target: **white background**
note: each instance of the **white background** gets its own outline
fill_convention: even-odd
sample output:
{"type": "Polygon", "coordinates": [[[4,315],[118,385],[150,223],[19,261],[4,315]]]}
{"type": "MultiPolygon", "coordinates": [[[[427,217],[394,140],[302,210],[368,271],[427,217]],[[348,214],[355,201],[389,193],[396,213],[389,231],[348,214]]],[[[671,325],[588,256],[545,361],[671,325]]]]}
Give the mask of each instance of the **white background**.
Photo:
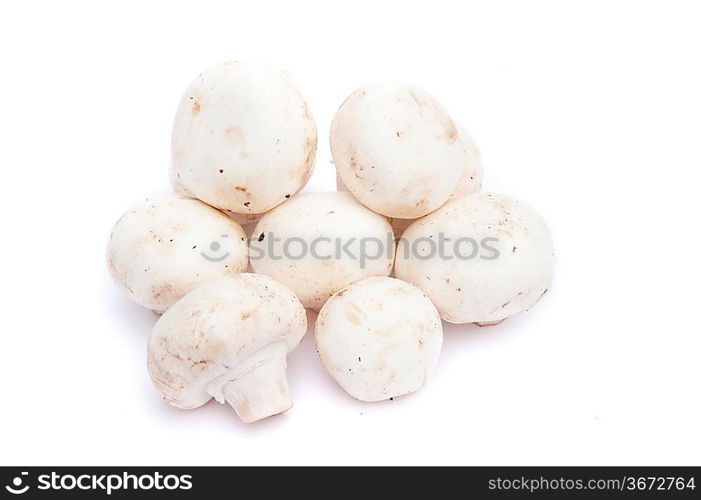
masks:
{"type": "Polygon", "coordinates": [[[701,179],[701,14],[694,2],[365,2],[294,2],[9,2],[0,7],[0,157],[2,256],[0,464],[14,464],[496,464],[697,464],[701,463],[700,341],[699,311],[701,299],[699,186],[701,179]],[[309,190],[333,190],[333,173],[327,139],[331,117],[346,95],[364,82],[387,79],[409,81],[430,91],[475,138],[485,161],[485,190],[518,196],[540,211],[552,227],[558,261],[555,287],[534,310],[495,327],[447,326],[441,363],[430,385],[414,395],[382,403],[362,404],[344,394],[317,360],[311,336],[289,357],[289,380],[296,406],[288,413],[254,425],[242,425],[230,408],[213,402],[195,411],[171,409],[151,386],[145,367],[145,344],[157,316],[131,303],[108,279],[103,252],[112,224],[130,205],[150,195],[168,193],[169,131],[180,93],[199,72],[225,59],[256,56],[288,68],[302,89],[316,119],[320,138],[316,173],[309,190]]]}

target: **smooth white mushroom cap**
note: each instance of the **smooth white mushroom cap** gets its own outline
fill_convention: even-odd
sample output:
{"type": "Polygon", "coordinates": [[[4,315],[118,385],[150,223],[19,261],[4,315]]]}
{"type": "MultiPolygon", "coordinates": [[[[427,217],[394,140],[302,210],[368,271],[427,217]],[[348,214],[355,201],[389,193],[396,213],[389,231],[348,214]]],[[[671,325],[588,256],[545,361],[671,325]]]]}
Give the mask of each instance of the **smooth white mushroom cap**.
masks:
{"type": "Polygon", "coordinates": [[[443,334],[440,318],[436,309],[426,295],[413,285],[397,279],[385,277],[375,277],[359,281],[338,292],[326,302],[317,319],[315,327],[317,350],[326,369],[345,391],[359,400],[372,402],[408,394],[423,387],[434,371],[440,354],[443,334]]]}
{"type": "MultiPolygon", "coordinates": [[[[458,127],[458,135],[462,145],[465,157],[465,170],[458,180],[457,184],[450,198],[455,198],[479,192],[482,186],[483,180],[483,169],[479,151],[475,143],[471,138],[462,128],[458,127]]],[[[417,219],[407,219],[392,217],[390,223],[397,239],[401,236],[406,228],[417,219]]],[[[347,187],[340,176],[337,171],[336,178],[336,185],[337,191],[345,192],[349,191],[347,187]]]]}
{"type": "Polygon", "coordinates": [[[244,215],[264,213],[283,202],[306,184],[312,169],[317,140],[315,123],[303,97],[286,72],[260,64],[231,61],[219,65],[201,74],[187,89],[180,102],[173,125],[171,177],[174,186],[215,207],[244,215]]]}
{"type": "Polygon", "coordinates": [[[107,247],[107,261],[109,272],[113,279],[136,303],[159,312],[164,311],[187,293],[199,286],[219,277],[245,271],[248,265],[248,250],[244,232],[241,226],[219,211],[197,200],[188,198],[173,198],[157,201],[147,201],[127,211],[114,226],[107,247]]]}
{"type": "Polygon", "coordinates": [[[413,219],[432,212],[448,200],[465,169],[465,157],[455,124],[435,100],[423,90],[401,83],[376,83],[358,89],[345,100],[333,119],[330,137],[332,154],[338,173],[349,190],[362,204],[378,213],[391,217],[413,219]]]}
{"type": "Polygon", "coordinates": [[[214,397],[220,402],[229,401],[244,422],[251,422],[289,409],[292,405],[286,379],[286,357],[299,343],[306,332],[306,313],[300,302],[287,287],[266,276],[244,273],[235,276],[220,278],[191,292],[167,311],[160,319],[153,330],[148,345],[148,371],[155,386],[170,404],[179,408],[188,409],[199,407],[214,397]]]}
{"type": "Polygon", "coordinates": [[[554,265],[553,244],[549,230],[542,217],[522,202],[513,198],[494,194],[477,194],[452,200],[437,211],[415,222],[404,232],[398,246],[394,275],[418,286],[430,297],[444,320],[454,323],[491,323],[500,321],[528,309],[535,304],[551,285],[554,265]],[[440,239],[448,239],[444,245],[443,259],[438,254],[438,243],[440,239]]]}
{"type": "Polygon", "coordinates": [[[332,294],[353,282],[371,276],[388,276],[391,272],[394,259],[395,242],[388,220],[361,205],[349,193],[327,192],[323,193],[304,193],[296,196],[262,217],[253,231],[250,241],[251,264],[255,272],[269,275],[290,287],[306,307],[317,311],[332,294]],[[346,246],[348,252],[341,251],[341,246],[346,246]],[[286,244],[288,251],[283,252],[286,244]],[[363,253],[368,258],[362,259],[363,253]]]}

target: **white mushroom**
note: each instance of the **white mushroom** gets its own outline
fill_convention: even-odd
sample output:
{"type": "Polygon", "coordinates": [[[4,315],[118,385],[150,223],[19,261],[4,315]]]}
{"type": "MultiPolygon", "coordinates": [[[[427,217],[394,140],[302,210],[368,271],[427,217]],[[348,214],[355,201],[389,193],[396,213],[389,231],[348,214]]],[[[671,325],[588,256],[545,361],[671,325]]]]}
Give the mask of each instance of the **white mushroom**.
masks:
{"type": "Polygon", "coordinates": [[[404,233],[398,245],[395,272],[397,277],[415,284],[430,297],[444,320],[455,323],[493,324],[532,307],[549,288],[552,280],[554,260],[552,239],[547,225],[539,215],[525,204],[513,198],[492,194],[477,194],[452,200],[437,211],[413,223],[404,233]]]}
{"type": "Polygon", "coordinates": [[[264,213],[280,204],[305,185],[312,170],[317,140],[315,124],[306,103],[301,94],[286,72],[260,64],[234,61],[221,64],[201,74],[190,86],[182,97],[174,122],[172,141],[171,179],[176,188],[223,210],[247,216],[264,213]]]}
{"type": "Polygon", "coordinates": [[[443,333],[439,315],[432,303],[418,288],[401,280],[385,277],[375,277],[359,281],[338,292],[325,303],[317,319],[315,327],[317,350],[326,369],[348,394],[360,400],[369,402],[382,400],[408,394],[423,387],[434,371],[440,354],[443,333]]]}
{"type": "Polygon", "coordinates": [[[250,245],[251,264],[255,272],[269,275],[290,287],[297,295],[305,306],[317,311],[332,294],[353,282],[369,276],[387,276],[392,272],[395,244],[391,228],[386,218],[371,211],[360,204],[347,192],[301,193],[262,217],[252,234],[250,245]]]}
{"type": "MultiPolygon", "coordinates": [[[[454,198],[476,193],[480,191],[483,180],[483,168],[479,151],[471,137],[459,126],[458,131],[459,140],[461,141],[465,157],[465,170],[458,180],[457,184],[450,198],[454,198]]],[[[404,231],[416,219],[406,219],[393,217],[389,219],[396,239],[400,238],[404,231]]],[[[336,185],[337,191],[345,192],[349,191],[337,171],[336,178],[336,185]]]]}
{"type": "Polygon", "coordinates": [[[188,198],[173,198],[157,201],[147,201],[127,211],[114,226],[107,246],[107,261],[109,271],[113,279],[136,303],[162,313],[187,293],[199,286],[216,278],[245,271],[248,265],[248,252],[246,239],[242,227],[219,211],[197,200],[188,198]]]}
{"type": "Polygon", "coordinates": [[[243,273],[235,276],[220,278],[191,292],[167,311],[156,324],[148,344],[148,371],[155,386],[172,406],[184,409],[192,409],[203,405],[213,397],[220,403],[229,402],[243,422],[253,422],[285,411],[292,406],[286,375],[286,355],[297,346],[306,332],[306,314],[300,302],[289,289],[269,277],[243,273]]]}
{"type": "Polygon", "coordinates": [[[354,196],[363,204],[378,213],[395,218],[415,219],[434,211],[449,199],[465,169],[465,154],[453,121],[430,95],[420,89],[400,83],[377,83],[360,88],[345,100],[336,114],[331,127],[331,147],[334,163],[343,182],[354,196]]]}

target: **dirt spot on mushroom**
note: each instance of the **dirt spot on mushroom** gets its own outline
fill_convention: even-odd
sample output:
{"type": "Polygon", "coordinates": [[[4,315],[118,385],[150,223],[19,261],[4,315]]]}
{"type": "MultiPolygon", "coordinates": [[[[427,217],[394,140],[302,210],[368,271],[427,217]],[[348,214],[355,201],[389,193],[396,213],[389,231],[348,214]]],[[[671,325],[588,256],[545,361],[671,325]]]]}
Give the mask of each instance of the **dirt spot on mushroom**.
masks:
{"type": "Polygon", "coordinates": [[[419,106],[423,106],[425,105],[424,101],[412,90],[409,90],[409,92],[411,96],[415,103],[419,106]]]}
{"type": "MultiPolygon", "coordinates": [[[[303,103],[302,108],[302,112],[305,119],[311,121],[312,119],[311,113],[306,103],[303,103]]],[[[300,92],[298,91],[297,91],[298,93],[300,92]]],[[[301,93],[300,96],[301,98],[301,93]]]]}
{"type": "Polygon", "coordinates": [[[396,286],[387,291],[387,295],[405,296],[411,293],[411,292],[404,287],[402,286],[396,286]]]}
{"type": "Polygon", "coordinates": [[[151,302],[159,302],[164,301],[169,302],[177,300],[179,297],[179,292],[170,284],[166,284],[162,285],[156,285],[151,288],[151,302]]]}
{"type": "Polygon", "coordinates": [[[235,186],[234,189],[241,192],[247,192],[247,188],[240,186],[235,186]]]}
{"type": "Polygon", "coordinates": [[[228,138],[235,142],[240,142],[242,138],[242,132],[240,128],[236,126],[232,127],[230,127],[225,130],[226,134],[228,138]]]}
{"type": "Polygon", "coordinates": [[[537,304],[543,297],[548,291],[547,287],[536,300],[533,305],[537,304]]]}
{"type": "Polygon", "coordinates": [[[199,101],[198,100],[194,100],[192,104],[192,108],[191,112],[193,116],[195,116],[199,113],[201,109],[201,105],[199,101]]]}
{"type": "Polygon", "coordinates": [[[309,135],[305,140],[304,146],[305,156],[305,164],[310,164],[314,154],[315,150],[316,150],[317,140],[315,135],[309,135]]]}
{"type": "Polygon", "coordinates": [[[393,336],[393,330],[390,328],[382,328],[374,330],[374,334],[377,336],[385,339],[390,338],[393,336]]]}
{"type": "Polygon", "coordinates": [[[446,139],[448,143],[452,145],[457,139],[458,132],[454,123],[452,120],[447,120],[444,124],[446,131],[446,139]]]}
{"type": "Polygon", "coordinates": [[[365,314],[361,308],[355,303],[350,303],[348,307],[345,312],[346,312],[346,318],[352,323],[358,325],[366,318],[365,314]]]}
{"type": "Polygon", "coordinates": [[[425,346],[423,339],[418,339],[418,346],[419,350],[424,350],[425,346]]]}

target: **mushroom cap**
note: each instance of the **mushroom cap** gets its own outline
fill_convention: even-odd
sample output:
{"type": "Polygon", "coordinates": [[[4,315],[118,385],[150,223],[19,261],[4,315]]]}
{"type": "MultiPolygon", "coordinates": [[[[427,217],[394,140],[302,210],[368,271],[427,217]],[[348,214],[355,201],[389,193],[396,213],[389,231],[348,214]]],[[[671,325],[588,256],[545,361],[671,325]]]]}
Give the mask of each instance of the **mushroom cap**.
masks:
{"type": "Polygon", "coordinates": [[[398,245],[394,274],[399,278],[415,284],[430,297],[444,320],[454,323],[493,323],[527,310],[536,303],[551,285],[554,265],[553,245],[549,229],[541,216],[521,201],[509,197],[493,194],[477,194],[451,200],[437,211],[413,223],[404,233],[398,245]],[[438,254],[439,242],[445,239],[443,257],[438,254]]]}
{"type": "Polygon", "coordinates": [[[369,210],[356,201],[350,193],[334,192],[304,193],[296,196],[262,217],[253,231],[250,242],[251,264],[255,272],[269,275],[285,284],[295,292],[305,306],[318,311],[326,300],[335,292],[355,281],[372,276],[388,276],[391,272],[394,259],[395,244],[391,227],[386,218],[369,210]],[[363,247],[368,258],[362,259],[363,247]],[[344,245],[348,252],[341,251],[344,245]]]}
{"type": "Polygon", "coordinates": [[[331,375],[347,393],[359,400],[371,402],[399,396],[413,392],[423,387],[434,371],[440,354],[443,334],[440,318],[436,309],[426,295],[413,285],[397,279],[386,277],[374,277],[359,281],[338,292],[325,303],[317,319],[315,327],[317,349],[324,365],[331,375]]]}
{"type": "MultiPolygon", "coordinates": [[[[483,167],[481,157],[479,150],[473,140],[463,129],[459,127],[457,132],[462,143],[466,161],[466,167],[459,179],[455,189],[451,195],[451,199],[479,192],[483,183],[483,167]]],[[[337,170],[336,177],[336,190],[342,192],[349,192],[349,190],[338,173],[337,170]]],[[[410,219],[392,218],[392,221],[412,221],[415,219],[410,219]]]]}
{"type": "MultiPolygon", "coordinates": [[[[470,136],[466,134],[462,128],[458,128],[459,134],[459,138],[462,142],[466,160],[466,166],[465,170],[459,179],[456,187],[454,191],[451,195],[451,199],[476,193],[480,191],[483,180],[483,170],[479,151],[470,136]]],[[[390,223],[393,229],[396,239],[399,239],[408,226],[416,220],[414,219],[391,218],[390,223]]],[[[337,190],[342,191],[347,191],[341,180],[337,174],[337,190]]]]}
{"type": "Polygon", "coordinates": [[[251,369],[246,362],[262,349],[278,341],[285,341],[288,353],[297,346],[306,332],[307,324],[305,310],[292,292],[282,284],[266,276],[243,273],[218,279],[189,293],[167,311],[155,325],[148,343],[148,371],[155,386],[172,406],[187,409],[199,407],[219,393],[223,385],[251,369]]]}
{"type": "Polygon", "coordinates": [[[199,286],[216,278],[245,271],[248,265],[248,250],[244,232],[241,226],[219,211],[195,199],[178,197],[157,201],[148,201],[132,208],[123,215],[114,226],[107,247],[107,259],[108,269],[113,279],[136,303],[159,312],[164,311],[187,293],[199,286]]]}
{"type": "Polygon", "coordinates": [[[455,198],[472,194],[477,193],[481,190],[483,179],[483,167],[479,150],[471,137],[460,127],[458,129],[458,135],[462,145],[466,161],[466,167],[463,173],[460,177],[457,185],[450,198],[455,198]]]}
{"type": "Polygon", "coordinates": [[[219,65],[199,75],[186,91],[181,100],[175,118],[172,136],[171,178],[175,186],[215,207],[243,215],[264,213],[283,202],[306,184],[312,169],[317,139],[315,123],[303,97],[286,72],[262,64],[231,61],[219,65]]]}
{"type": "Polygon", "coordinates": [[[414,219],[427,214],[435,210],[448,200],[465,168],[465,154],[455,124],[437,102],[423,90],[401,83],[377,83],[362,87],[351,94],[340,107],[332,122],[330,138],[333,159],[340,177],[351,193],[363,204],[374,211],[390,217],[414,219]]]}

